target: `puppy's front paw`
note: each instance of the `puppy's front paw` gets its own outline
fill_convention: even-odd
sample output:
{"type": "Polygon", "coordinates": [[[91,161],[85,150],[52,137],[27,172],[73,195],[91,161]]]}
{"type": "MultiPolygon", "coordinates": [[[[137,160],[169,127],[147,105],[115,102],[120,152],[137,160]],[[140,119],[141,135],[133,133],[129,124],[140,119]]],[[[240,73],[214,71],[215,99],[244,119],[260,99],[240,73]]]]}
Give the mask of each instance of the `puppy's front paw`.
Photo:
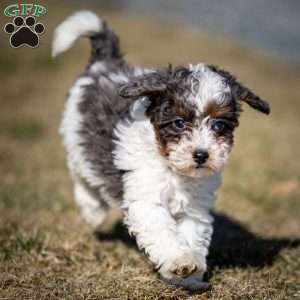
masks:
{"type": "Polygon", "coordinates": [[[187,262],[186,264],[180,265],[176,267],[176,269],[172,271],[174,274],[180,277],[185,278],[191,275],[197,271],[197,265],[193,263],[188,264],[187,262]]]}
{"type": "Polygon", "coordinates": [[[190,290],[201,290],[207,288],[207,283],[202,282],[204,274],[206,270],[206,266],[205,259],[201,257],[197,257],[193,255],[183,255],[173,260],[171,260],[162,265],[159,271],[162,277],[170,283],[179,286],[181,286],[190,290]]]}

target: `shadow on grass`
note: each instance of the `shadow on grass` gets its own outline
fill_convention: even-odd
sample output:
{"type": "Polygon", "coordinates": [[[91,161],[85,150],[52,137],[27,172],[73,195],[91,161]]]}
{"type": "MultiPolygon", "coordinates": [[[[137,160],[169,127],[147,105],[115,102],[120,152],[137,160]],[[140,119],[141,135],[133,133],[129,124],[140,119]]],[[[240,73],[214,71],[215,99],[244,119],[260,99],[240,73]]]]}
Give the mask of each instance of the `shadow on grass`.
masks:
{"type": "MultiPolygon", "coordinates": [[[[210,273],[216,269],[224,269],[233,267],[246,268],[250,266],[253,267],[263,267],[267,265],[271,265],[275,260],[281,250],[285,248],[294,248],[300,245],[300,239],[276,238],[266,238],[260,237],[250,232],[247,228],[228,216],[214,213],[215,220],[214,225],[214,233],[213,235],[209,253],[208,262],[210,273]]],[[[119,221],[110,232],[106,233],[100,232],[95,232],[96,238],[101,241],[120,241],[132,248],[138,249],[137,247],[135,239],[129,235],[125,226],[119,221]]],[[[208,273],[208,277],[212,276],[208,273]]]]}
{"type": "Polygon", "coordinates": [[[122,242],[129,247],[138,250],[137,244],[136,243],[136,239],[132,236],[130,236],[127,229],[123,223],[121,222],[123,221],[118,221],[114,226],[111,231],[107,232],[96,231],[94,232],[94,236],[100,241],[120,241],[122,242]]]}
{"type": "Polygon", "coordinates": [[[300,245],[300,239],[276,238],[264,238],[252,233],[245,227],[233,219],[225,215],[219,214],[214,214],[215,219],[213,236],[208,259],[208,263],[211,270],[218,268],[241,267],[239,268],[256,267],[262,267],[273,264],[273,263],[281,250],[287,248],[294,248],[300,245]]]}

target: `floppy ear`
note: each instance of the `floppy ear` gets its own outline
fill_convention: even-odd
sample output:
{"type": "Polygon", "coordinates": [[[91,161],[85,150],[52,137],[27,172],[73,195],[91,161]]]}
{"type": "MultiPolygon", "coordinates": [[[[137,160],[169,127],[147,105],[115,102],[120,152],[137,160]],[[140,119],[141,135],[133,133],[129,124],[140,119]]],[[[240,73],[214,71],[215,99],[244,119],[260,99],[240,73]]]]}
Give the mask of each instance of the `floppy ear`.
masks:
{"type": "Polygon", "coordinates": [[[168,78],[165,74],[157,72],[151,73],[136,77],[132,79],[127,83],[123,85],[119,88],[119,95],[125,98],[131,98],[143,96],[148,96],[156,94],[166,90],[168,78]]]}
{"type": "Polygon", "coordinates": [[[269,104],[265,101],[263,100],[249,89],[238,82],[237,81],[234,87],[235,90],[236,88],[236,94],[238,99],[245,102],[250,106],[255,109],[263,113],[268,114],[270,113],[270,108],[269,104]]]}
{"type": "Polygon", "coordinates": [[[264,100],[263,100],[249,89],[239,82],[236,79],[232,74],[215,66],[210,66],[211,69],[215,72],[216,72],[226,79],[226,81],[231,87],[237,98],[241,101],[245,102],[250,106],[255,109],[263,113],[268,114],[270,113],[270,107],[268,103],[264,100]]]}

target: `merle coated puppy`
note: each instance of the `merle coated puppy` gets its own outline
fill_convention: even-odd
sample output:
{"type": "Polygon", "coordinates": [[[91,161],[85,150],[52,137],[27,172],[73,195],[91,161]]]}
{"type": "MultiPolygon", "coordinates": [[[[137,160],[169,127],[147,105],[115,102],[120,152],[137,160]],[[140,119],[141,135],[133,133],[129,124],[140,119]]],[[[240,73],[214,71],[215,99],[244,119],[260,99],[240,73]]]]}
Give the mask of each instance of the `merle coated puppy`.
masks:
{"type": "Polygon", "coordinates": [[[92,47],[92,52],[89,64],[70,90],[66,103],[60,131],[62,135],[67,153],[69,167],[74,183],[75,200],[81,209],[83,217],[94,227],[102,223],[110,207],[120,207],[124,215],[124,221],[130,233],[135,236],[139,247],[144,250],[163,278],[170,283],[195,290],[204,287],[203,276],[207,268],[206,260],[213,230],[210,212],[214,204],[216,192],[220,185],[221,174],[233,145],[234,130],[238,126],[242,103],[246,102],[251,107],[265,114],[270,112],[269,105],[239,82],[228,72],[204,63],[165,69],[151,69],[127,65],[120,51],[118,38],[105,22],[89,11],[82,11],[71,16],[58,26],[54,34],[53,49],[54,56],[69,49],[79,36],[89,36],[92,47]]]}

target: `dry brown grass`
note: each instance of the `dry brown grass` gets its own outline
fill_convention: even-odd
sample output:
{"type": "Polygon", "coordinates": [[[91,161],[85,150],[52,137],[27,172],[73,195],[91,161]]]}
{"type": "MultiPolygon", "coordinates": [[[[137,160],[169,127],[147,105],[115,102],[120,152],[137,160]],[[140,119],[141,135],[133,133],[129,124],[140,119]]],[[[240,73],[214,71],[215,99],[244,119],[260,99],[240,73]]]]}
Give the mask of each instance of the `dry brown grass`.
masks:
{"type": "Polygon", "coordinates": [[[49,57],[51,32],[55,25],[77,7],[64,6],[59,10],[54,6],[58,2],[48,1],[49,14],[44,18],[47,30],[38,49],[11,49],[6,41],[1,45],[0,66],[1,88],[0,137],[0,299],[198,299],[300,299],[299,213],[300,167],[298,156],[300,152],[300,107],[299,70],[293,69],[226,40],[216,39],[180,26],[156,24],[139,17],[130,17],[118,13],[100,12],[113,26],[120,35],[129,62],[163,67],[169,62],[174,64],[201,61],[205,61],[223,66],[231,70],[272,103],[272,114],[268,117],[257,114],[246,107],[236,139],[236,145],[226,172],[217,207],[216,232],[209,259],[210,270],[208,276],[213,288],[202,294],[190,294],[182,290],[169,287],[160,281],[142,253],[138,252],[120,224],[116,225],[104,232],[93,235],[80,218],[72,199],[71,184],[66,167],[63,151],[57,131],[63,107],[63,99],[72,82],[86,63],[89,49],[87,41],[81,41],[67,54],[54,61],[49,57]]]}

